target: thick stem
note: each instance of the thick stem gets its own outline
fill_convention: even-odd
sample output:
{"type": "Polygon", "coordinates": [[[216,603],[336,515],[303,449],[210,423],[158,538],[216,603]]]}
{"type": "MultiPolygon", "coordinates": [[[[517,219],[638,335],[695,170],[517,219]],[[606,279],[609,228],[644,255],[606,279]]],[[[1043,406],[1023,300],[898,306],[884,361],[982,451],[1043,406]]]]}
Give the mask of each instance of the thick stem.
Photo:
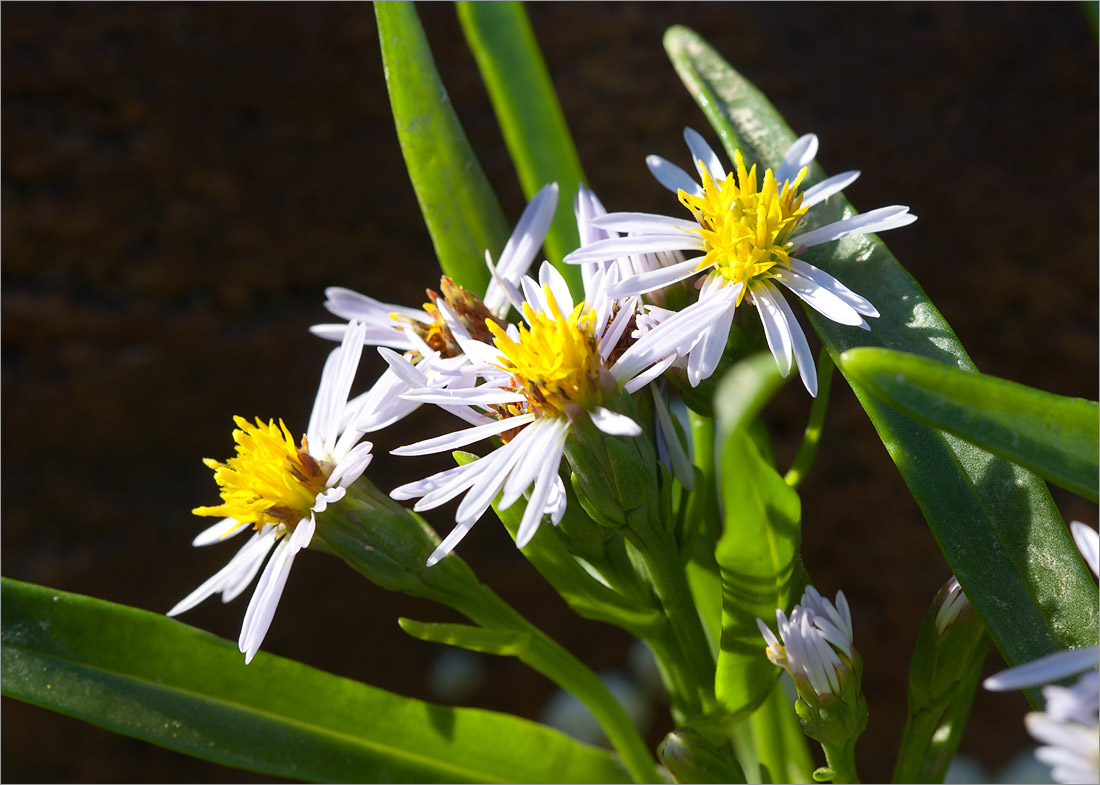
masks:
{"type": "Polygon", "coordinates": [[[836,746],[822,742],[821,745],[826,757],[827,763],[833,773],[832,782],[841,785],[860,782],[856,770],[854,750],[855,746],[855,739],[840,746],[836,746]]]}
{"type": "Polygon", "coordinates": [[[631,720],[618,702],[596,675],[590,669],[519,614],[487,587],[483,587],[477,602],[457,609],[479,624],[491,629],[509,628],[521,629],[531,635],[531,644],[518,658],[582,701],[594,715],[634,780],[640,783],[659,781],[654,757],[631,720]]]}
{"type": "Polygon", "coordinates": [[[686,711],[703,715],[710,713],[717,707],[714,692],[715,662],[672,538],[666,531],[650,519],[634,521],[623,533],[632,540],[643,556],[655,588],[683,655],[682,675],[692,686],[690,693],[691,703],[684,707],[686,711]]]}

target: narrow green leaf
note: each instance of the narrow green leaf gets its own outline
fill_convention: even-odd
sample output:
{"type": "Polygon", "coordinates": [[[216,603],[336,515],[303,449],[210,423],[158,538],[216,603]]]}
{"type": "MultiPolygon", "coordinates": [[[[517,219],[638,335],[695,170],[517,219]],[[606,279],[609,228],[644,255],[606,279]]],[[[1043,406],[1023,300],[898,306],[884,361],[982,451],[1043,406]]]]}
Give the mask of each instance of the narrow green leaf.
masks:
{"type": "Polygon", "coordinates": [[[402,617],[397,620],[402,629],[411,636],[423,641],[460,647],[477,652],[502,656],[511,656],[522,657],[530,643],[531,638],[530,634],[517,631],[486,629],[470,625],[450,623],[425,623],[402,617]]]}
{"type": "Polygon", "coordinates": [[[569,205],[579,186],[585,179],[581,164],[538,44],[522,4],[518,2],[459,2],[457,6],[459,20],[489,93],[493,106],[525,195],[529,199],[545,184],[557,181],[563,199],[545,242],[548,257],[566,279],[575,298],[583,297],[578,266],[561,264],[562,257],[579,246],[579,238],[576,223],[569,205]]]}
{"type": "MultiPolygon", "coordinates": [[[[922,510],[948,562],[1008,662],[1014,666],[1060,649],[1096,643],[1099,634],[1097,588],[1081,559],[1044,483],[1031,473],[956,438],[919,424],[886,406],[849,378],[854,390],[922,510]]],[[[834,358],[856,345],[878,345],[929,357],[969,370],[975,368],[954,333],[919,286],[875,236],[850,237],[810,249],[800,256],[830,273],[875,304],[880,312],[869,332],[836,324],[807,308],[808,317],[834,358]]],[[[795,136],[766,98],[691,30],[677,26],[666,32],[665,45],[678,72],[729,151],[740,148],[747,159],[775,168],[795,136]]],[[[836,195],[811,211],[817,225],[855,213],[848,201],[836,195]]],[[[825,174],[814,164],[806,183],[819,182],[825,174]]]]}
{"type": "Polygon", "coordinates": [[[401,150],[443,272],[468,289],[479,294],[484,292],[489,280],[484,251],[489,250],[496,259],[510,235],[506,218],[462,129],[437,70],[413,3],[379,2],[374,3],[387,86],[401,150]]]}
{"type": "Polygon", "coordinates": [[[737,718],[749,715],[767,698],[779,670],[765,657],[765,645],[755,622],[759,617],[771,626],[777,609],[787,609],[806,581],[800,558],[801,503],[798,495],[763,457],[748,430],[758,413],[783,382],[770,355],[760,354],[740,362],[719,382],[715,402],[723,443],[718,474],[725,526],[714,553],[722,577],[722,633],[715,680],[716,696],[725,711],[737,718]]]}
{"type": "Polygon", "coordinates": [[[3,694],[73,716],[111,730],[218,763],[294,779],[321,782],[466,782],[627,781],[625,772],[613,756],[581,744],[551,729],[508,715],[473,709],[446,707],[413,700],[262,652],[246,667],[234,644],[154,613],[3,578],[2,591],[2,683],[3,694]]]}
{"type": "Polygon", "coordinates": [[[995,454],[1026,467],[1055,484],[1096,502],[1099,479],[1098,456],[1100,449],[1100,405],[1093,401],[1060,396],[996,377],[975,373],[922,357],[884,349],[858,348],[844,352],[839,360],[846,373],[874,395],[910,417],[932,427],[945,430],[995,454]]]}

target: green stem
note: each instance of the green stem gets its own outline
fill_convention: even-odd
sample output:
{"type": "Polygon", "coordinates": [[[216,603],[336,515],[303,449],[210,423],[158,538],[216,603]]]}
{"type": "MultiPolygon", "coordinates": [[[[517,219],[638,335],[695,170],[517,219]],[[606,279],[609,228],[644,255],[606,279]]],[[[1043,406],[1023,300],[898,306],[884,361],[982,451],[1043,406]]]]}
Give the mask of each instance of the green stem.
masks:
{"type": "Polygon", "coordinates": [[[836,746],[822,742],[821,746],[825,754],[828,766],[832,771],[832,782],[841,785],[860,782],[856,770],[854,751],[855,745],[855,739],[840,746],[836,746]]]}
{"type": "Polygon", "coordinates": [[[799,450],[792,465],[784,477],[785,482],[793,488],[797,488],[811,468],[817,453],[835,369],[835,365],[827,350],[823,348],[819,356],[817,365],[818,393],[813,402],[809,418],[799,450]]]}
{"type": "Polygon", "coordinates": [[[526,664],[539,672],[583,702],[594,715],[634,780],[641,783],[659,781],[654,757],[626,712],[602,682],[590,669],[528,621],[491,590],[484,586],[475,601],[456,608],[472,620],[489,629],[515,629],[527,632],[531,637],[531,645],[518,656],[526,664]]]}
{"type": "Polygon", "coordinates": [[[683,707],[687,713],[705,715],[715,710],[714,682],[715,662],[671,535],[649,516],[641,515],[624,529],[624,533],[642,554],[657,593],[683,655],[682,675],[693,686],[690,693],[691,701],[683,707]]]}
{"type": "Polygon", "coordinates": [[[761,765],[767,767],[772,782],[810,782],[811,773],[814,767],[811,754],[804,735],[799,725],[797,715],[788,699],[781,680],[777,680],[765,701],[751,716],[750,721],[755,734],[757,749],[761,765]]]}

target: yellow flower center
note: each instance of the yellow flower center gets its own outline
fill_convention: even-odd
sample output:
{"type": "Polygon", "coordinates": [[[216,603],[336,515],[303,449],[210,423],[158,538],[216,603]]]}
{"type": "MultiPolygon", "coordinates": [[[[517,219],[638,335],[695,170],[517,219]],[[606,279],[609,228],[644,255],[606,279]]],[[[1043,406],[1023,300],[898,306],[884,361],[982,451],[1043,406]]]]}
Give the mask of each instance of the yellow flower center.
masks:
{"type": "Polygon", "coordinates": [[[778,184],[771,169],[765,169],[762,188],[757,188],[757,168],[755,164],[747,172],[740,151],[735,151],[736,173],[729,174],[722,183],[717,183],[702,164],[703,196],[693,196],[680,189],[678,194],[681,203],[691,211],[699,225],[697,231],[705,242],[706,254],[697,269],[702,270],[712,266],[730,282],[744,284],[738,299],[739,305],[753,278],[775,276],[769,271],[778,263],[790,268],[789,253],[793,249],[789,237],[802,223],[802,217],[808,209],[801,207],[802,195],[798,190],[808,170],[803,167],[793,182],[778,184]]]}
{"type": "Polygon", "coordinates": [[[535,312],[526,302],[523,307],[525,318],[530,326],[520,325],[518,342],[513,341],[495,321],[486,323],[497,347],[503,353],[499,367],[511,373],[516,387],[525,394],[532,409],[544,416],[563,415],[565,403],[575,403],[586,409],[600,403],[599,375],[602,365],[595,336],[596,314],[582,302],[566,317],[561,312],[549,291],[547,297],[550,315],[535,312]]]}
{"type": "Polygon", "coordinates": [[[266,524],[281,523],[292,529],[312,508],[319,493],[324,490],[332,465],[320,463],[308,453],[308,443],[304,436],[299,447],[282,421],[265,424],[257,417],[255,426],[237,415],[233,438],[237,445],[237,454],[223,463],[209,458],[203,462],[214,471],[214,478],[219,487],[223,503],[217,506],[195,508],[192,513],[201,516],[231,517],[243,525],[251,524],[256,530],[266,524]]]}

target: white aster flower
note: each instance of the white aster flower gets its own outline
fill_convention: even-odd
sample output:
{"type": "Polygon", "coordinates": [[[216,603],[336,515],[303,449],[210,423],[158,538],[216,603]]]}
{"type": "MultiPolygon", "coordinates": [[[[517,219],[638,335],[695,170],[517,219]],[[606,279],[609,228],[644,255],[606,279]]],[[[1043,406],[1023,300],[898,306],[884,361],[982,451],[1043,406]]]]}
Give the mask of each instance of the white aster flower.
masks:
{"type": "Polygon", "coordinates": [[[817,137],[811,133],[796,140],[776,170],[766,169],[760,185],[756,166],[746,169],[739,150],[735,156],[736,172],[727,175],[716,153],[697,132],[685,128],[685,137],[703,184],[698,183],[682,169],[655,155],[647,158],[648,167],[661,184],[679,195],[680,202],[692,212],[693,220],[642,213],[613,213],[593,221],[594,226],[631,235],[590,244],[565,257],[567,262],[583,264],[626,254],[684,251],[699,254],[683,262],[661,267],[626,279],[609,291],[612,296],[639,295],[706,271],[698,301],[681,312],[702,311],[707,316],[701,324],[689,316],[663,321],[661,330],[673,331],[680,337],[681,353],[688,357],[688,377],[693,387],[712,374],[721,358],[735,310],[745,298],[757,307],[771,352],[785,377],[795,362],[808,392],[816,396],[816,374],[812,352],[793,312],[774,284],[781,284],[826,317],[838,323],[868,329],[865,317],[878,317],[876,307],[825,272],[795,256],[804,249],[849,236],[879,232],[909,224],[916,219],[905,206],[888,206],[804,232],[807,211],[853,182],[860,174],[852,170],[829,178],[803,191],[802,183],[817,152],[817,137]]]}
{"type": "Polygon", "coordinates": [[[341,423],[347,420],[348,396],[362,352],[365,326],[352,321],[339,348],[332,351],[326,362],[306,434],[298,446],[282,421],[263,423],[258,417],[254,424],[235,416],[237,453],[224,463],[208,458],[224,503],[214,507],[198,507],[192,512],[201,516],[219,516],[223,519],[198,535],[192,545],[203,546],[218,542],[251,528],[255,532],[227,565],[167,612],[171,617],[190,609],[213,594],[221,593],[223,602],[231,601],[248,587],[271,553],[247,609],[238,644],[250,663],[267,632],[297,553],[309,545],[316,527],[316,516],[345,495],[346,488],[360,477],[371,460],[371,442],[361,442],[362,431],[341,429],[341,423]]]}
{"type": "MultiPolygon", "coordinates": [[[[365,324],[365,344],[406,352],[425,378],[423,385],[441,388],[454,384],[473,383],[472,377],[457,372],[467,361],[452,332],[453,322],[461,322],[467,330],[488,339],[485,322],[505,317],[510,307],[507,289],[515,289],[533,261],[548,232],[556,207],[559,189],[555,182],[541,188],[525,209],[495,266],[486,250],[486,261],[493,276],[483,299],[469,293],[445,276],[441,285],[441,295],[429,290],[430,302],[417,309],[388,304],[342,287],[328,287],[325,306],[333,315],[365,324]]],[[[353,426],[361,431],[374,432],[399,421],[417,408],[421,402],[401,397],[410,387],[391,368],[386,370],[371,389],[353,402],[365,414],[353,426]]],[[[316,336],[340,341],[348,328],[348,324],[320,324],[309,328],[316,336]]],[[[453,413],[476,424],[465,407],[444,407],[453,413]]]]}
{"type": "Polygon", "coordinates": [[[776,611],[778,638],[761,619],[757,619],[757,625],[767,644],[766,654],[771,662],[787,671],[796,682],[807,681],[818,696],[841,694],[842,681],[852,669],[856,655],[853,642],[853,629],[849,606],[842,591],[838,592],[835,605],[808,586],[799,605],[794,606],[789,619],[780,608],[776,611]]]}
{"type": "MultiPolygon", "coordinates": [[[[1058,783],[1096,783],[1100,777],[1100,646],[1094,645],[1055,653],[1001,672],[985,680],[983,685],[987,690],[1002,691],[1045,685],[1041,690],[1046,704],[1043,711],[1027,713],[1025,723],[1030,734],[1043,745],[1035,751],[1036,758],[1052,767],[1051,776],[1058,783]],[[1050,684],[1083,672],[1077,681],[1069,688],[1050,684]]],[[[1075,521],[1069,525],[1077,546],[1094,575],[1100,576],[1100,535],[1085,524],[1075,521]]]]}
{"type": "MultiPolygon", "coordinates": [[[[526,276],[521,283],[525,300],[513,302],[527,323],[521,327],[490,324],[492,344],[475,340],[467,334],[456,334],[471,362],[470,369],[485,381],[470,389],[414,389],[408,396],[422,402],[478,407],[492,417],[485,424],[396,449],[394,454],[413,455],[453,450],[491,436],[500,436],[504,444],[487,456],[396,489],[390,494],[396,499],[419,499],[414,510],[431,509],[465,493],[456,513],[456,525],[428,560],[429,567],[450,552],[501,493],[500,509],[507,509],[530,488],[530,495],[516,537],[519,548],[528,544],[545,514],[558,524],[565,510],[565,489],[558,473],[572,417],[586,416],[605,434],[633,437],[643,432],[633,419],[604,407],[603,384],[613,381],[631,392],[653,376],[639,373],[651,363],[653,353],[635,343],[614,365],[608,362],[635,313],[633,305],[622,306],[604,296],[611,269],[594,271],[587,300],[575,305],[563,277],[548,263],[543,262],[537,282],[526,276]]],[[[391,368],[400,369],[403,358],[390,354],[391,368]]]]}

